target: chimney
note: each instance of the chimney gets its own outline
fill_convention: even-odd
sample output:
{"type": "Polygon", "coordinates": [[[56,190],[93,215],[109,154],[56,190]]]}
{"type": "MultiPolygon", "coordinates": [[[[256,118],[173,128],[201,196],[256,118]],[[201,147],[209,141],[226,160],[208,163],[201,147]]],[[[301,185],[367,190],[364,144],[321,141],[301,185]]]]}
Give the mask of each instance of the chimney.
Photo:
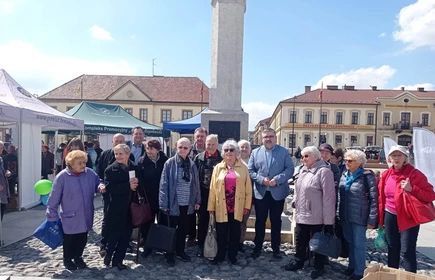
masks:
{"type": "Polygon", "coordinates": [[[375,91],[377,90],[377,86],[371,86],[372,90],[375,91]]]}
{"type": "Polygon", "coordinates": [[[405,91],[405,87],[401,87],[401,89],[400,87],[401,91],[405,91]]]}
{"type": "Polygon", "coordinates": [[[338,90],[338,86],[336,85],[327,85],[327,90],[338,90]]]}
{"type": "Polygon", "coordinates": [[[424,92],[424,87],[419,87],[416,89],[420,92],[424,92]]]}
{"type": "Polygon", "coordinates": [[[355,86],[349,85],[344,85],[344,90],[354,90],[355,88],[355,86]]]}
{"type": "Polygon", "coordinates": [[[311,86],[305,86],[305,91],[303,92],[307,93],[311,91],[311,86]]]}

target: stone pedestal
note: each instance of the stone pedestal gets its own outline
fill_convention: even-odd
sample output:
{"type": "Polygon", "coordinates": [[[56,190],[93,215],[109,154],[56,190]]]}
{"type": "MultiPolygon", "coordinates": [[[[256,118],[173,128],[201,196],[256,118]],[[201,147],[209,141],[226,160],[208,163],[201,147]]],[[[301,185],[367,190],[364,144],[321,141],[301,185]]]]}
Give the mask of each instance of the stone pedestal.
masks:
{"type": "Polygon", "coordinates": [[[209,134],[217,134],[219,139],[219,143],[223,144],[227,139],[231,138],[237,141],[243,139],[248,140],[248,129],[249,115],[243,111],[237,112],[232,112],[224,111],[222,112],[210,110],[201,114],[201,126],[206,128],[209,132],[209,134]]]}

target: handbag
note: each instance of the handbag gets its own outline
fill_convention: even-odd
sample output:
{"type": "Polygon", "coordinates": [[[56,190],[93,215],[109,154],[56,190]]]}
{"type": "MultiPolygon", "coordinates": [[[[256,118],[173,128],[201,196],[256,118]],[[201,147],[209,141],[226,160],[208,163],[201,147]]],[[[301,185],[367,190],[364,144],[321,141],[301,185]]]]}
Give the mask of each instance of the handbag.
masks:
{"type": "Polygon", "coordinates": [[[403,195],[404,203],[405,210],[417,224],[422,224],[434,221],[435,219],[435,208],[432,202],[423,202],[418,199],[410,193],[403,191],[403,195]]]}
{"type": "Polygon", "coordinates": [[[309,242],[309,247],[311,251],[319,254],[328,256],[334,258],[338,258],[341,252],[341,247],[342,245],[340,239],[336,237],[335,230],[333,230],[333,235],[325,232],[325,227],[324,225],[322,231],[314,233],[313,237],[309,242]]]}
{"type": "Polygon", "coordinates": [[[63,232],[62,223],[60,219],[56,220],[58,221],[53,222],[45,221],[34,231],[33,236],[39,239],[44,243],[50,247],[50,248],[55,249],[62,244],[63,240],[63,232]]]}
{"type": "Polygon", "coordinates": [[[205,258],[215,258],[217,254],[218,251],[217,236],[215,224],[215,219],[214,215],[210,215],[208,229],[204,244],[204,249],[203,254],[205,258]]]}
{"type": "Polygon", "coordinates": [[[131,215],[131,221],[134,229],[135,228],[140,227],[140,226],[149,222],[152,220],[152,214],[148,199],[145,191],[146,202],[144,201],[144,197],[141,197],[138,191],[136,191],[138,199],[138,202],[136,202],[132,201],[130,205],[131,215]]]}
{"type": "Polygon", "coordinates": [[[167,225],[160,224],[161,211],[159,211],[158,218],[158,224],[152,224],[145,242],[145,247],[151,249],[159,251],[163,251],[169,253],[173,253],[175,248],[176,236],[176,228],[170,227],[169,210],[166,214],[167,220],[167,225]]]}

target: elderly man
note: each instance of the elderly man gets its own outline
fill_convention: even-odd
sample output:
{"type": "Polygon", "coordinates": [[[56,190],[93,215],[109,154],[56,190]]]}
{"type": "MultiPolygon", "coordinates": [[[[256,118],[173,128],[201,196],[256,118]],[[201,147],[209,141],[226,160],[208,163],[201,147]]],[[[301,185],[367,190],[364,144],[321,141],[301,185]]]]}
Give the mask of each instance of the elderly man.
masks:
{"type": "Polygon", "coordinates": [[[198,239],[199,249],[198,256],[201,257],[203,256],[203,250],[205,239],[207,232],[209,220],[209,213],[207,210],[208,201],[210,189],[210,181],[212,176],[213,170],[216,165],[221,162],[223,158],[217,149],[218,145],[218,137],[215,133],[207,136],[206,141],[206,151],[198,154],[195,158],[195,163],[198,169],[202,206],[199,211],[198,235],[198,239]]]}
{"type": "MultiPolygon", "coordinates": [[[[112,143],[112,148],[104,151],[101,155],[99,160],[98,167],[98,174],[101,180],[104,180],[104,173],[106,168],[115,161],[115,154],[113,148],[119,144],[125,144],[125,135],[118,133],[113,136],[112,143]]],[[[106,254],[106,247],[107,243],[106,234],[107,236],[106,227],[106,223],[105,223],[108,206],[109,206],[110,198],[109,194],[103,192],[103,215],[102,228],[101,232],[102,238],[100,248],[100,254],[103,258],[106,254]]],[[[134,157],[131,153],[128,160],[134,161],[134,157]]]]}
{"type": "Polygon", "coordinates": [[[143,142],[145,138],[145,134],[143,128],[138,126],[138,127],[133,128],[132,133],[133,141],[129,141],[129,143],[128,144],[131,150],[131,153],[134,157],[134,163],[137,165],[139,161],[140,157],[144,155],[145,151],[145,147],[143,143],[143,142]]]}
{"type": "Polygon", "coordinates": [[[283,210],[285,198],[289,195],[289,190],[288,181],[292,176],[294,172],[294,165],[287,149],[276,144],[277,140],[275,131],[271,128],[266,128],[262,133],[262,141],[263,145],[252,152],[248,165],[249,172],[254,184],[256,218],[255,229],[256,234],[254,239],[255,247],[252,256],[255,259],[260,256],[265,234],[267,216],[270,216],[271,228],[271,240],[274,258],[281,259],[282,257],[279,250],[281,241],[281,215],[283,210]]]}
{"type": "MultiPolygon", "coordinates": [[[[195,142],[191,145],[191,149],[188,155],[190,159],[194,160],[196,156],[200,153],[205,151],[206,148],[205,143],[206,138],[208,133],[206,129],[204,127],[200,127],[196,129],[195,128],[194,135],[195,142]]],[[[197,212],[193,213],[195,214],[189,215],[188,216],[189,224],[187,230],[188,239],[187,244],[188,246],[192,246],[195,244],[196,236],[196,216],[197,212]]]]}

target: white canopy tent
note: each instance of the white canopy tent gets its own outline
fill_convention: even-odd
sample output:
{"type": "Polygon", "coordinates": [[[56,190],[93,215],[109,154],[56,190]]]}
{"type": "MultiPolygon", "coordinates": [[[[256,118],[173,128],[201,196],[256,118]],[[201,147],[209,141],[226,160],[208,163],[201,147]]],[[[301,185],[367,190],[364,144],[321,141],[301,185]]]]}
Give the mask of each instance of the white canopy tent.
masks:
{"type": "Polygon", "coordinates": [[[19,210],[32,207],[40,203],[40,196],[34,192],[33,188],[35,183],[41,179],[41,128],[51,128],[55,130],[65,129],[74,130],[83,130],[85,125],[83,121],[62,113],[47,105],[29,93],[22,87],[4,70],[0,68],[0,121],[5,126],[14,127],[18,127],[18,140],[13,138],[13,143],[20,149],[18,150],[19,156],[18,161],[19,173],[19,210]]]}

